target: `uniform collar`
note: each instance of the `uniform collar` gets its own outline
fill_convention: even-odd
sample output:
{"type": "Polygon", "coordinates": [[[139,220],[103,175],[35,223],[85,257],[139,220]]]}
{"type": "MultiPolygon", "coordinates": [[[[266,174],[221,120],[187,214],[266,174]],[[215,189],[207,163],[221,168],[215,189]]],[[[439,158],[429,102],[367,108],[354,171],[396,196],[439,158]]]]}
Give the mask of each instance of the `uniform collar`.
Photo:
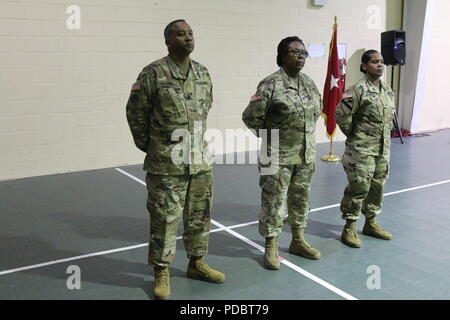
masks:
{"type": "MultiPolygon", "coordinates": [[[[284,70],[283,68],[280,68],[279,72],[281,76],[282,81],[285,88],[290,88],[298,90],[296,89],[299,89],[295,86],[293,84],[291,80],[287,74],[284,70]]],[[[301,73],[299,73],[298,80],[301,78],[301,73]]]]}
{"type": "Polygon", "coordinates": [[[389,88],[385,82],[380,79],[380,84],[378,85],[373,84],[368,78],[369,77],[365,76],[366,83],[369,91],[375,93],[388,92],[390,88],[389,88]]]}
{"type": "MultiPolygon", "coordinates": [[[[173,77],[176,79],[186,80],[186,77],[180,73],[179,69],[176,64],[170,56],[169,55],[165,57],[170,71],[173,77]]],[[[188,75],[188,79],[191,75],[196,79],[199,77],[196,69],[191,59],[190,60],[190,69],[188,75]]]]}

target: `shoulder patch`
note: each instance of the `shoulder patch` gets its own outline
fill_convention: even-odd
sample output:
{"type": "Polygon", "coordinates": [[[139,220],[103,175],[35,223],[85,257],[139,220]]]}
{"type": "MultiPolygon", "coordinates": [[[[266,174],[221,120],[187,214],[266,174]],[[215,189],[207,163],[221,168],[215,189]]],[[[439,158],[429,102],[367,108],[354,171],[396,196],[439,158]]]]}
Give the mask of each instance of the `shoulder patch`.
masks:
{"type": "Polygon", "coordinates": [[[258,101],[262,99],[261,95],[258,93],[256,93],[251,97],[250,102],[254,102],[258,101]]]}
{"type": "Polygon", "coordinates": [[[348,99],[352,98],[353,95],[351,91],[349,91],[351,92],[347,91],[343,93],[342,98],[343,99],[348,99]]]}
{"type": "Polygon", "coordinates": [[[135,91],[140,90],[140,84],[137,82],[136,82],[132,85],[131,90],[131,91],[135,91]]]}

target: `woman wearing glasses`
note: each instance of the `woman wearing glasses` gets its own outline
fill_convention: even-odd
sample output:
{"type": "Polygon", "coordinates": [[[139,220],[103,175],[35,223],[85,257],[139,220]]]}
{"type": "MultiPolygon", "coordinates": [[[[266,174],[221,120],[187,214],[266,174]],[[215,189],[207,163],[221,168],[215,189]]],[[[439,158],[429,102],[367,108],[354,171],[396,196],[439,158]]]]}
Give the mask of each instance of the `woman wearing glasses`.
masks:
{"type": "Polygon", "coordinates": [[[259,232],[266,239],[264,264],[266,268],[275,270],[280,268],[280,263],[278,257],[278,235],[282,232],[283,221],[292,227],[292,240],[289,247],[289,252],[310,259],[320,259],[320,252],[309,244],[304,238],[304,230],[307,224],[307,219],[309,210],[310,184],[315,168],[315,126],[322,109],[321,96],[316,86],[310,77],[300,72],[304,66],[308,55],[303,42],[297,36],[282,39],[278,46],[277,64],[281,68],[261,81],[243,114],[243,120],[247,127],[263,138],[263,145],[267,145],[267,151],[270,155],[271,163],[263,163],[263,152],[259,159],[260,185],[262,189],[262,200],[259,218],[259,232]],[[273,131],[277,131],[280,140],[271,139],[273,131]],[[275,171],[263,169],[273,168],[274,161],[278,163],[275,171]],[[286,200],[288,216],[285,220],[285,204],[286,200]],[[268,130],[267,134],[263,134],[263,129],[268,130]],[[278,155],[275,160],[273,155],[278,155]]]}

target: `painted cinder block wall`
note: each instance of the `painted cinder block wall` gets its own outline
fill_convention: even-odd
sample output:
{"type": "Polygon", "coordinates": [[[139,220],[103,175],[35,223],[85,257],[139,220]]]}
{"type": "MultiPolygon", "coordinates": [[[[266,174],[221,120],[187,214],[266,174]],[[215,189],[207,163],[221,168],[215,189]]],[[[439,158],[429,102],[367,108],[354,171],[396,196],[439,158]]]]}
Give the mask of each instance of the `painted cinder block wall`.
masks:
{"type": "MultiPolygon", "coordinates": [[[[370,0],[329,1],[325,7],[315,7],[310,0],[189,0],[148,1],[144,0],[86,0],[49,2],[45,1],[2,1],[0,3],[0,180],[142,163],[144,155],[134,147],[125,116],[125,107],[130,87],[143,66],[167,54],[163,36],[163,28],[170,20],[185,18],[194,30],[197,45],[191,57],[209,68],[214,84],[214,105],[210,115],[208,125],[223,132],[227,129],[242,128],[241,114],[261,79],[276,70],[276,46],[282,38],[292,35],[299,35],[307,45],[321,43],[325,45],[327,55],[334,16],[338,16],[339,28],[338,41],[347,44],[348,73],[347,84],[359,79],[359,61],[362,50],[380,47],[380,33],[401,20],[400,1],[370,0]],[[73,14],[67,10],[71,4],[80,7],[80,29],[68,29],[67,21],[73,14]]],[[[303,71],[312,77],[322,92],[327,64],[326,57],[309,59],[303,71]]],[[[318,122],[317,142],[327,142],[322,120],[318,122]]],[[[342,140],[343,136],[339,131],[335,140],[342,140]]],[[[239,146],[238,152],[244,150],[246,146],[239,146]]]]}

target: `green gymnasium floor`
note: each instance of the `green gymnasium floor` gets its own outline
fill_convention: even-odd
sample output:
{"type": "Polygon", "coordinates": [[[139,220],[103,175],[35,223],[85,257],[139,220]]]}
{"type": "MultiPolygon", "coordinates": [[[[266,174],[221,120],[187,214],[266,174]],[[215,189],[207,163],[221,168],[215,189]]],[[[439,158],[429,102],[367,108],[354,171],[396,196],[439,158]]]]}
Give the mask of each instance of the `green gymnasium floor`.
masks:
{"type": "MultiPolygon", "coordinates": [[[[182,241],[178,241],[177,255],[171,267],[172,298],[186,300],[305,300],[316,299],[333,300],[356,299],[366,300],[429,299],[450,299],[450,129],[430,134],[405,138],[405,145],[393,138],[391,160],[391,174],[385,189],[386,196],[380,223],[395,236],[390,242],[361,235],[363,247],[359,249],[346,248],[339,240],[343,224],[338,206],[347,180],[340,163],[325,163],[318,160],[312,187],[311,212],[306,237],[323,254],[320,260],[312,261],[287,253],[291,232],[286,226],[280,238],[280,255],[284,260],[280,271],[270,271],[262,268],[264,239],[257,232],[257,220],[260,198],[256,165],[215,165],[215,200],[208,262],[227,274],[227,282],[219,285],[192,280],[185,277],[187,261],[182,241]],[[374,276],[371,268],[379,269],[379,288],[368,289],[374,276]]],[[[148,215],[145,208],[146,192],[143,182],[145,175],[140,166],[129,166],[0,182],[0,299],[152,299],[153,271],[147,264],[148,215]],[[66,271],[73,264],[81,269],[81,289],[68,290],[67,283],[71,274],[66,271]]],[[[317,158],[328,153],[328,144],[319,144],[317,158]]],[[[335,143],[335,154],[342,155],[343,143],[335,143]]],[[[361,231],[363,222],[362,218],[358,224],[361,231]]]]}

